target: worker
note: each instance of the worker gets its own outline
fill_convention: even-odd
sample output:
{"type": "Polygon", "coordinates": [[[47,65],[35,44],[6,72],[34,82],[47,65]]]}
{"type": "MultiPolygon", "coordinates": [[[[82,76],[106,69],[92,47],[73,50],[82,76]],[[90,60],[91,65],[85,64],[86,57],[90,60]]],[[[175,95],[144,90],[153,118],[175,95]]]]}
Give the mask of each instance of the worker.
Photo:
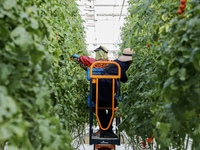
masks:
{"type": "MultiPolygon", "coordinates": [[[[90,67],[93,62],[101,60],[106,61],[108,61],[108,49],[104,46],[100,46],[94,50],[95,54],[95,58],[94,58],[87,56],[75,54],[71,55],[71,59],[80,64],[82,68],[86,70],[89,66],[90,67]]],[[[104,67],[105,67],[105,65],[101,66],[104,67]]],[[[100,66],[96,66],[96,68],[98,67],[100,66]]]]}
{"type": "Polygon", "coordinates": [[[95,54],[95,60],[108,60],[108,49],[104,46],[100,46],[94,50],[95,54]]]}
{"type": "MultiPolygon", "coordinates": [[[[112,79],[99,79],[98,88],[98,106],[101,107],[112,107],[112,79]]],[[[133,51],[129,48],[125,48],[127,49],[124,49],[122,55],[118,58],[119,59],[113,60],[118,63],[121,68],[121,76],[120,81],[124,83],[128,80],[126,73],[132,61],[132,59],[133,51]]],[[[105,110],[107,109],[99,109],[98,112],[99,119],[102,127],[105,128],[107,128],[111,118],[112,114],[112,110],[111,109],[105,110]]],[[[112,129],[112,125],[111,125],[108,130],[105,131],[100,129],[100,130],[95,133],[93,133],[93,135],[102,137],[107,138],[117,138],[117,137],[116,133],[115,135],[112,129]]],[[[108,64],[104,70],[103,75],[116,75],[118,74],[118,70],[117,66],[113,64],[108,64]]],[[[95,104],[96,94],[96,86],[94,83],[92,86],[93,91],[92,96],[92,100],[95,104]]],[[[115,108],[117,104],[117,103],[116,99],[115,102],[115,108]]]]}

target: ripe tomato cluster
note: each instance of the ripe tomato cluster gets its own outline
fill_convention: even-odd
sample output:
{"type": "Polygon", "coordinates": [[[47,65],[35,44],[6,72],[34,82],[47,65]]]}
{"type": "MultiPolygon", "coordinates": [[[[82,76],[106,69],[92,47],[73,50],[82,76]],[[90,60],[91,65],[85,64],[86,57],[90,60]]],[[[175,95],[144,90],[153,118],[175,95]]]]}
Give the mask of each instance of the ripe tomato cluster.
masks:
{"type": "Polygon", "coordinates": [[[185,10],[186,4],[186,0],[180,0],[180,4],[179,9],[177,12],[179,15],[183,14],[185,10]]]}
{"type": "Polygon", "coordinates": [[[104,68],[108,65],[106,64],[97,64],[93,67],[96,68],[104,68]]]}
{"type": "Polygon", "coordinates": [[[151,43],[147,44],[147,48],[150,48],[151,44],[149,44],[151,43]]]}
{"type": "MultiPolygon", "coordinates": [[[[94,68],[104,68],[109,64],[102,64],[98,63],[100,64],[96,64],[95,63],[94,68]]],[[[100,60],[103,61],[113,61],[111,60],[105,59],[107,60],[100,60]]]]}
{"type": "Polygon", "coordinates": [[[146,142],[144,140],[143,142],[142,140],[142,144],[143,148],[147,148],[146,147],[147,144],[146,143],[147,142],[148,143],[152,143],[153,141],[153,136],[151,136],[151,137],[147,139],[146,142]]]}

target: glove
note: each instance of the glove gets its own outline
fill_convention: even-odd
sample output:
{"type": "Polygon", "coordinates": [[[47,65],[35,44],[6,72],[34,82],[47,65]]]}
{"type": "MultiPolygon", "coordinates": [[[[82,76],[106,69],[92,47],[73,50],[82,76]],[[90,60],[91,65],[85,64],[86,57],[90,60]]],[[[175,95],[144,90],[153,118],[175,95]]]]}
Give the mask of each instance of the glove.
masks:
{"type": "Polygon", "coordinates": [[[79,55],[78,54],[74,54],[70,56],[72,57],[71,58],[75,59],[79,59],[79,55]]]}
{"type": "Polygon", "coordinates": [[[80,63],[79,60],[80,62],[79,57],[79,55],[78,54],[74,54],[70,56],[70,59],[75,62],[80,63]]]}

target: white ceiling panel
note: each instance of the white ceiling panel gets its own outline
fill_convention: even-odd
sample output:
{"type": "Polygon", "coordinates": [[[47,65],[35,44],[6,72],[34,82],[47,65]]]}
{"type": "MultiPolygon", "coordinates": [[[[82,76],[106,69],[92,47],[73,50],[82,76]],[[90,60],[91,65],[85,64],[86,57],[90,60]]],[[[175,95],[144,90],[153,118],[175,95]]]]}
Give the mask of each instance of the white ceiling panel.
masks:
{"type": "Polygon", "coordinates": [[[109,49],[111,58],[113,56],[113,52],[116,53],[119,49],[120,48],[116,45],[121,42],[120,41],[120,29],[123,25],[124,21],[124,17],[128,16],[127,15],[128,4],[128,0],[76,0],[79,7],[80,13],[82,17],[85,21],[84,25],[86,28],[86,39],[88,46],[88,51],[92,51],[99,46],[102,45],[108,48],[109,49]]]}

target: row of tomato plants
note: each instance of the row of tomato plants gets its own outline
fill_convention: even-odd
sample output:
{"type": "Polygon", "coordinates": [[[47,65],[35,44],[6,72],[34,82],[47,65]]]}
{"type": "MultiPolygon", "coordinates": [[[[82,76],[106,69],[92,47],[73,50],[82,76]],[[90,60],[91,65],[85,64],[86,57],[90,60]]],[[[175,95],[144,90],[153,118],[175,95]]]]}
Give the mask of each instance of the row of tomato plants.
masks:
{"type": "Polygon", "coordinates": [[[189,148],[188,143],[192,141],[192,149],[199,149],[200,127],[200,46],[199,42],[200,38],[200,2],[195,0],[183,0],[179,1],[169,0],[149,0],[145,1],[141,0],[129,0],[129,13],[121,33],[122,41],[121,48],[130,47],[136,52],[133,58],[133,62],[128,72],[129,76],[129,80],[127,84],[123,85],[122,90],[124,102],[121,105],[120,109],[123,120],[120,127],[122,131],[124,129],[131,139],[133,145],[139,144],[143,141],[143,147],[147,144],[152,145],[152,142],[157,145],[157,149],[168,149],[172,148],[181,149],[185,149],[189,148]],[[179,9],[183,9],[180,14],[179,9]],[[181,7],[184,3],[184,9],[181,7]],[[154,139],[149,141],[149,138],[154,139]],[[141,138],[142,140],[136,140],[141,138]]]}
{"type": "Polygon", "coordinates": [[[2,0],[0,6],[0,69],[0,136],[0,149],[4,149],[3,148],[7,142],[9,149],[31,150],[48,149],[74,149],[71,144],[73,139],[80,138],[80,134],[85,130],[84,126],[87,121],[87,109],[85,99],[87,90],[87,83],[84,76],[80,75],[84,73],[79,67],[75,67],[70,60],[70,55],[80,51],[84,54],[86,47],[84,29],[82,23],[83,21],[80,16],[77,5],[74,0],[61,1],[45,0],[35,0],[31,1],[15,0],[2,0]]]}

